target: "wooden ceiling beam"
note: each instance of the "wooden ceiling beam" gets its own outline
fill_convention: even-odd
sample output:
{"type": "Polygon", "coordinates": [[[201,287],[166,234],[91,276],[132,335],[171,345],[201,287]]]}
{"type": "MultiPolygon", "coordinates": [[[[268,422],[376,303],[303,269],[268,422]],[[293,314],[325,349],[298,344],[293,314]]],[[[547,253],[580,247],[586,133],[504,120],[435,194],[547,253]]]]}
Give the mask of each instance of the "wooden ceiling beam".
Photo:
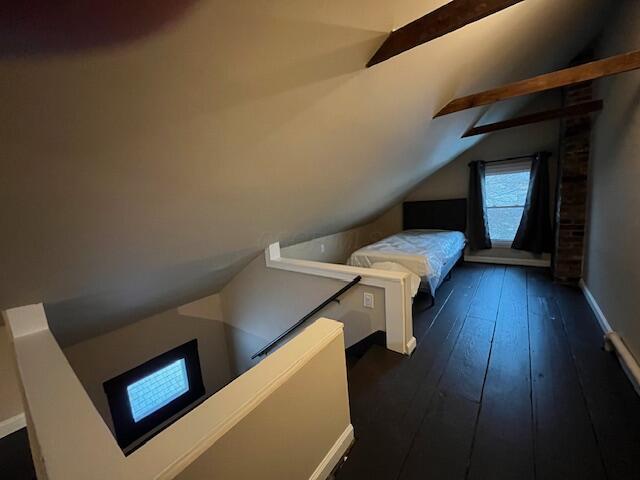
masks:
{"type": "Polygon", "coordinates": [[[640,69],[640,50],[623,54],[538,76],[467,96],[455,99],[448,104],[433,117],[433,118],[516,97],[553,89],[630,71],[640,69]]]}
{"type": "Polygon", "coordinates": [[[524,0],[454,0],[418,19],[398,29],[391,32],[382,45],[365,66],[370,67],[384,61],[408,50],[442,36],[523,1],[524,0]]]}
{"type": "Polygon", "coordinates": [[[499,122],[473,127],[466,131],[461,137],[464,138],[531,124],[556,119],[584,115],[602,110],[604,104],[602,100],[595,100],[561,108],[548,110],[514,118],[499,122]]]}

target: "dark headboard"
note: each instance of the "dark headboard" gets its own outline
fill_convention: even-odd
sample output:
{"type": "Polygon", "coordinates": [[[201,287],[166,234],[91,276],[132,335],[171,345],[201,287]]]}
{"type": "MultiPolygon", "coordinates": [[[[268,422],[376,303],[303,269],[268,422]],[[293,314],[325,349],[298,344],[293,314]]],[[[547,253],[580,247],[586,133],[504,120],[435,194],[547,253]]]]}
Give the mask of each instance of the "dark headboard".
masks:
{"type": "Polygon", "coordinates": [[[422,201],[407,202],[403,203],[403,230],[416,229],[434,229],[453,230],[466,232],[467,204],[467,199],[450,199],[452,200],[422,201]]]}

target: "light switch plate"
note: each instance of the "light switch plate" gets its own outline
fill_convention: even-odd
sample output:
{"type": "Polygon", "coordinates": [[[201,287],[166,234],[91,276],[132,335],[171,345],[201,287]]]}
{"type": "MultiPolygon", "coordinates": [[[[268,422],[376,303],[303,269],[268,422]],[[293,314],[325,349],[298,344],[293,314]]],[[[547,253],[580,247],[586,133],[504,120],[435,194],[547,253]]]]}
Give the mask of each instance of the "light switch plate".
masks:
{"type": "Polygon", "coordinates": [[[374,307],[374,296],[372,293],[366,292],[364,294],[363,303],[364,307],[373,309],[374,307]]]}

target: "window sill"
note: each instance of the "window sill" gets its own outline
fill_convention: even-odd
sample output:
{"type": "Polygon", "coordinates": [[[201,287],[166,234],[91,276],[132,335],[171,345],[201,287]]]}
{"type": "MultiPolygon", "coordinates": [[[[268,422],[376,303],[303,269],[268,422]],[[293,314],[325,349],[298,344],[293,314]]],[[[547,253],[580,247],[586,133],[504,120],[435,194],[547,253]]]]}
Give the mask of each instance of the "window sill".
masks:
{"type": "Polygon", "coordinates": [[[491,240],[492,246],[494,248],[499,248],[510,249],[513,243],[513,241],[499,240],[491,240]]]}

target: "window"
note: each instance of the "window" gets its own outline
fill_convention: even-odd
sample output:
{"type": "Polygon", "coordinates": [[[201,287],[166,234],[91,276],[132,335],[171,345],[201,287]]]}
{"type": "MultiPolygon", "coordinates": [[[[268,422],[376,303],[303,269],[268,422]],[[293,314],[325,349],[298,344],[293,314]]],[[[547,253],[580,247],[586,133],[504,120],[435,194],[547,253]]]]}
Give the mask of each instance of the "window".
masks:
{"type": "Polygon", "coordinates": [[[109,405],[116,439],[126,455],[193,408],[204,398],[205,393],[199,359],[197,341],[194,339],[147,361],[105,382],[103,386],[109,405]]]}
{"type": "Polygon", "coordinates": [[[514,239],[521,220],[528,190],[531,164],[529,160],[524,162],[498,163],[487,165],[485,176],[485,185],[489,234],[492,241],[496,246],[510,246],[514,239]]]}
{"type": "Polygon", "coordinates": [[[127,392],[132,415],[135,422],[137,422],[166,405],[181,395],[188,391],[188,381],[186,369],[185,359],[182,358],[135,382],[127,387],[127,392]]]}

